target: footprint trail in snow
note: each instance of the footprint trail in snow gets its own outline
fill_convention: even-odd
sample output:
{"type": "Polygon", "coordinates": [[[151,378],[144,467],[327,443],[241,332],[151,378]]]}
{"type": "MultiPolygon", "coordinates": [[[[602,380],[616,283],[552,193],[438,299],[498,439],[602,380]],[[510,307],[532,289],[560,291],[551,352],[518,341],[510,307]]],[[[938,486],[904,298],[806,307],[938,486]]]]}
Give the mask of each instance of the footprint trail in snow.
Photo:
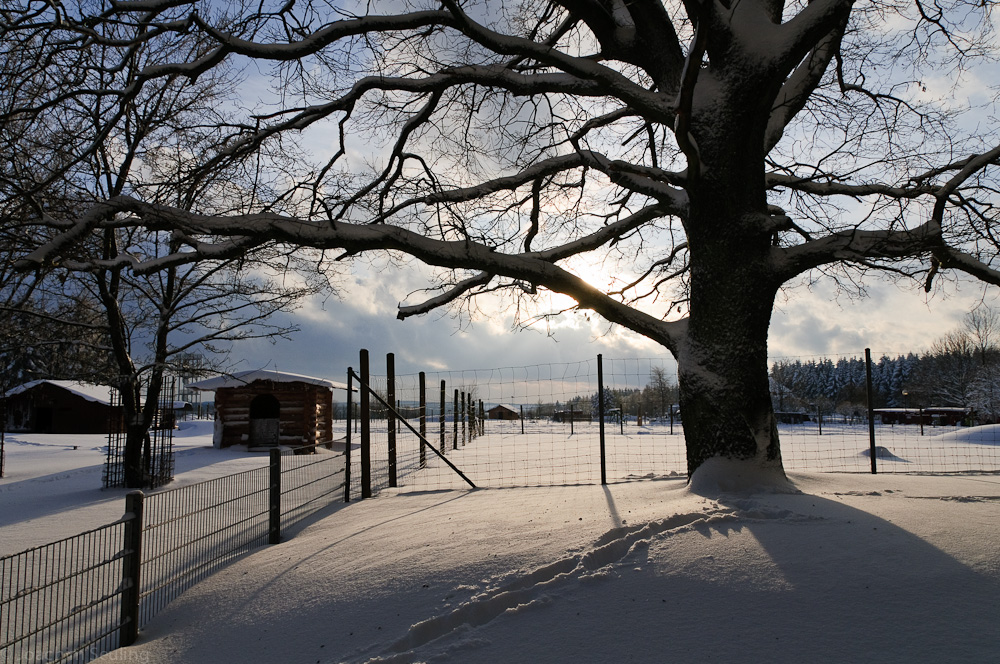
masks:
{"type": "MultiPolygon", "coordinates": [[[[411,662],[415,651],[429,645],[442,656],[454,647],[449,637],[469,638],[472,631],[506,614],[518,613],[555,601],[560,593],[583,583],[610,575],[616,565],[624,563],[632,552],[648,546],[655,538],[669,536],[696,528],[734,521],[741,517],[741,512],[715,507],[706,511],[679,514],[639,526],[625,526],[608,531],[586,551],[562,558],[512,579],[506,578],[497,585],[480,592],[447,613],[426,619],[411,626],[407,633],[373,657],[360,660],[373,664],[380,663],[411,662]]],[[[742,515],[752,518],[784,518],[787,512],[772,515],[758,509],[742,515]]],[[[424,661],[433,653],[421,652],[420,661],[424,661]]]]}

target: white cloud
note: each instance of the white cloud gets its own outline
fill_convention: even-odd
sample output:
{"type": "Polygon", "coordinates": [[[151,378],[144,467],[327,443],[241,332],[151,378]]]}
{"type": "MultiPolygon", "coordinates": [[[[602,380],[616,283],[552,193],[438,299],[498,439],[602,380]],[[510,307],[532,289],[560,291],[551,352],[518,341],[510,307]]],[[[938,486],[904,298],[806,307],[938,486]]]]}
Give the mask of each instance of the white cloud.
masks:
{"type": "Polygon", "coordinates": [[[772,319],[768,353],[773,357],[862,355],[865,348],[871,348],[874,354],[887,353],[891,355],[926,351],[935,340],[961,325],[962,317],[983,298],[983,286],[969,283],[961,284],[948,296],[939,295],[929,296],[920,291],[905,291],[891,284],[875,284],[869,288],[869,297],[860,300],[838,299],[831,285],[820,285],[807,292],[794,293],[787,302],[779,302],[772,319]]]}

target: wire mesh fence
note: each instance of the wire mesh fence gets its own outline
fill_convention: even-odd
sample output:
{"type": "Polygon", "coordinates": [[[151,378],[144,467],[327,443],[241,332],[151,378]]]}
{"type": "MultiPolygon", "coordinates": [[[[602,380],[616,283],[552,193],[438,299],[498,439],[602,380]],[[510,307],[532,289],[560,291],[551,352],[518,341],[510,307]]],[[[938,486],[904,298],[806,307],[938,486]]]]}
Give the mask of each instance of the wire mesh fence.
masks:
{"type": "Polygon", "coordinates": [[[235,557],[268,542],[268,467],[263,467],[148,496],[145,500],[144,546],[139,623],[143,626],[161,609],[185,590],[235,557]]]}
{"type": "Polygon", "coordinates": [[[122,567],[134,553],[122,548],[125,527],[130,515],[123,519],[87,532],[0,559],[0,663],[11,664],[15,662],[84,662],[117,647],[122,607],[121,597],[122,567]]]}
{"type": "MultiPolygon", "coordinates": [[[[671,373],[665,360],[603,360],[606,409],[603,458],[601,452],[601,424],[597,418],[598,358],[579,362],[474,370],[417,373],[395,376],[390,390],[390,376],[372,373],[368,382],[378,394],[394,393],[397,412],[434,447],[480,487],[557,485],[601,482],[603,470],[611,482],[643,477],[684,474],[686,465],[683,438],[668,377],[671,373]]],[[[443,459],[424,448],[419,436],[373,405],[370,423],[372,489],[376,492],[393,486],[404,491],[438,490],[468,486],[443,459]],[[389,466],[395,467],[396,484],[389,480],[389,466]]],[[[361,472],[352,472],[352,495],[360,495],[362,488],[361,472]]],[[[360,443],[352,451],[352,465],[362,466],[360,443]]],[[[355,421],[356,434],[364,423],[355,421]]]]}
{"type": "Polygon", "coordinates": [[[320,446],[314,446],[315,454],[298,454],[283,456],[281,460],[281,470],[280,513],[282,530],[302,521],[306,517],[329,504],[343,499],[345,478],[344,459],[343,453],[335,453],[320,446]]]}
{"type": "MultiPolygon", "coordinates": [[[[378,394],[393,393],[397,412],[479,487],[504,487],[613,482],[686,475],[686,452],[672,361],[665,358],[594,359],[579,362],[474,370],[417,373],[395,376],[371,373],[370,384],[378,394]],[[598,394],[603,394],[604,408],[603,434],[598,410],[598,394]]],[[[873,447],[880,473],[1000,472],[1000,426],[967,426],[969,419],[944,417],[948,409],[885,407],[885,397],[875,410],[871,430],[863,385],[860,398],[833,403],[796,395],[772,381],[784,467],[789,471],[870,472],[873,447]]],[[[443,490],[467,486],[447,463],[424,448],[419,436],[373,402],[369,425],[372,491],[393,487],[401,491],[443,490]],[[395,470],[395,483],[390,479],[390,466],[395,470]]],[[[352,495],[361,495],[362,473],[352,473],[352,495]]],[[[360,444],[354,442],[351,459],[356,468],[361,464],[360,444]]]]}
{"type": "Polygon", "coordinates": [[[344,456],[317,447],[314,454],[281,455],[275,450],[266,466],[146,496],[138,492],[129,495],[124,518],[109,525],[0,559],[0,662],[85,662],[130,642],[128,636],[149,622],[156,613],[196,582],[256,547],[277,542],[281,529],[298,522],[323,507],[342,498],[344,486],[344,456]]]}
{"type": "MultiPolygon", "coordinates": [[[[138,457],[142,467],[143,487],[154,488],[164,486],[172,480],[174,471],[173,433],[176,422],[175,404],[176,380],[165,380],[161,389],[151,424],[144,436],[138,457]]],[[[111,389],[110,394],[110,411],[107,450],[103,476],[104,487],[124,487],[126,472],[125,465],[128,434],[122,414],[123,398],[120,389],[111,389]]],[[[149,387],[144,384],[141,388],[140,398],[145,399],[145,391],[149,387]]]]}

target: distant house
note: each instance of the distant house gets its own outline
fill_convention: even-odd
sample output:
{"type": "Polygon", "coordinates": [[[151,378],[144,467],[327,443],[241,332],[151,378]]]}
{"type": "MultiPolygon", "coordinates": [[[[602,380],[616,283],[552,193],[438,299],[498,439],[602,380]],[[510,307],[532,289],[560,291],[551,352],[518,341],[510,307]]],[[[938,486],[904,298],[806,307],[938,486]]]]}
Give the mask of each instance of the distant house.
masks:
{"type": "Polygon", "coordinates": [[[779,423],[788,424],[801,424],[810,420],[809,414],[804,412],[777,411],[773,414],[779,423]]]}
{"type": "Polygon", "coordinates": [[[123,416],[121,406],[111,406],[111,387],[79,382],[56,380],[35,380],[8,390],[3,396],[6,432],[21,432],[65,434],[107,434],[112,428],[120,430],[123,416]]]}
{"type": "Polygon", "coordinates": [[[487,415],[489,420],[517,420],[521,418],[518,411],[514,406],[503,405],[497,405],[487,411],[487,415]]]}
{"type": "Polygon", "coordinates": [[[560,410],[553,413],[552,419],[554,422],[585,421],[590,421],[590,415],[581,410],[560,410]]]}
{"type": "Polygon", "coordinates": [[[332,390],[347,390],[347,385],[319,378],[267,370],[254,370],[190,383],[187,387],[195,390],[215,392],[216,425],[214,442],[217,447],[226,447],[239,444],[262,448],[284,445],[296,448],[322,444],[330,447],[332,443],[332,390]]]}
{"type": "Polygon", "coordinates": [[[918,424],[948,426],[971,423],[974,414],[973,409],[964,407],[930,407],[926,408],[884,408],[874,409],[874,413],[881,418],[881,423],[890,425],[897,424],[918,424]]]}

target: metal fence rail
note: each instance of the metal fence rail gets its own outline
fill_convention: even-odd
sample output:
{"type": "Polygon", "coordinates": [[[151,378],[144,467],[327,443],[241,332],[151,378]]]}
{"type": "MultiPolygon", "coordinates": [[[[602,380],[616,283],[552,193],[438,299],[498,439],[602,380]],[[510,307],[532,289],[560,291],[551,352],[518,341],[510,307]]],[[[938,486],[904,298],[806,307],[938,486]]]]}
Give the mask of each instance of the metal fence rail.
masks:
{"type": "Polygon", "coordinates": [[[263,467],[152,495],[145,497],[143,533],[144,546],[142,566],[139,627],[143,626],[167,604],[185,590],[235,557],[268,542],[268,469],[263,467]]]}
{"type": "Polygon", "coordinates": [[[17,662],[52,662],[85,661],[117,647],[121,616],[121,596],[125,567],[135,552],[123,547],[124,531],[135,515],[127,514],[121,520],[90,531],[0,559],[0,660],[5,664],[17,662]]]}
{"type": "Polygon", "coordinates": [[[136,632],[173,599],[201,579],[254,548],[279,541],[281,528],[295,523],[344,496],[344,456],[316,449],[316,454],[283,455],[273,449],[267,466],[150,495],[134,492],[127,497],[125,516],[114,523],[59,541],[0,558],[0,664],[28,662],[85,662],[133,641],[136,632]]]}
{"type": "Polygon", "coordinates": [[[289,527],[326,505],[342,498],[345,484],[344,455],[326,453],[317,445],[315,455],[295,455],[283,458],[281,465],[281,528],[289,527]]]}

